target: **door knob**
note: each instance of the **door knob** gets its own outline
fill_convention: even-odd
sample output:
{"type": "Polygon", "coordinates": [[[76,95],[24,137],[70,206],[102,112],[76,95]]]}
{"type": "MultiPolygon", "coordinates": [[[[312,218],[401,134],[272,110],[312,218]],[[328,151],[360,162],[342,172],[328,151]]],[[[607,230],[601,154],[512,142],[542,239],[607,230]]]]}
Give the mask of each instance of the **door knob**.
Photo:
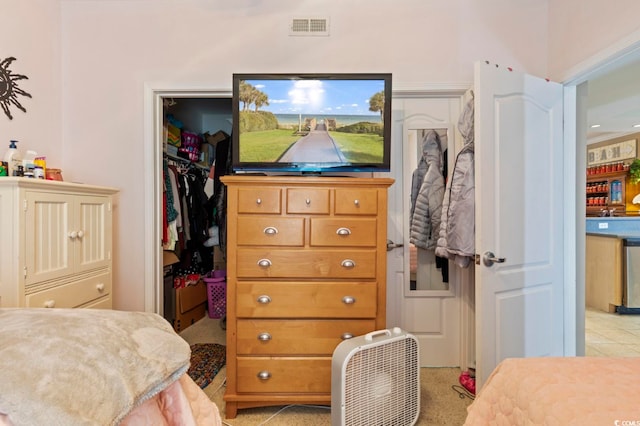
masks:
{"type": "Polygon", "coordinates": [[[485,266],[490,267],[495,263],[504,263],[507,259],[503,257],[496,257],[493,252],[488,251],[483,254],[483,262],[485,266]]]}
{"type": "Polygon", "coordinates": [[[403,247],[403,244],[397,244],[390,240],[387,240],[387,251],[390,251],[395,248],[399,248],[403,247]]]}

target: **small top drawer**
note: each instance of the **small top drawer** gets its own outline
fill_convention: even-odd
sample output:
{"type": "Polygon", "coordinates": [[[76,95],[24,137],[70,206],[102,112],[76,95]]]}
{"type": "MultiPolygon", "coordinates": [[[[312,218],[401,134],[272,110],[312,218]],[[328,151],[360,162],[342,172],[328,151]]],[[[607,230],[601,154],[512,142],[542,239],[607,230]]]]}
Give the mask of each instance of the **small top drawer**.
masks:
{"type": "Polygon", "coordinates": [[[238,188],[238,213],[260,213],[279,214],[281,211],[281,190],[278,188],[256,187],[258,188],[238,188]]]}
{"type": "Polygon", "coordinates": [[[362,215],[373,215],[377,214],[378,196],[377,189],[343,188],[337,188],[335,191],[335,214],[362,215]]]}
{"type": "Polygon", "coordinates": [[[289,188],[287,191],[287,213],[306,214],[328,214],[330,210],[329,203],[329,189],[323,188],[289,188]]]}

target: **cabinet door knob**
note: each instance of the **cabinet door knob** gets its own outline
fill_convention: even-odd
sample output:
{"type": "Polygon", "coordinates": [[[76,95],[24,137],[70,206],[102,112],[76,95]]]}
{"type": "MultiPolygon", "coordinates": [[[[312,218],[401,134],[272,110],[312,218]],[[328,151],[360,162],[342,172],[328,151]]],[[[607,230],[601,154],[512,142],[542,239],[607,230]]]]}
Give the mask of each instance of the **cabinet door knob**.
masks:
{"type": "Polygon", "coordinates": [[[69,237],[69,238],[73,240],[73,239],[77,238],[78,234],[76,231],[71,231],[71,233],[70,231],[68,235],[69,237]]]}
{"type": "Polygon", "coordinates": [[[337,229],[336,233],[341,236],[347,236],[351,234],[351,232],[349,228],[342,227],[337,229]]]}
{"type": "Polygon", "coordinates": [[[261,304],[267,304],[271,302],[271,298],[267,295],[262,295],[257,298],[257,302],[261,304]]]}
{"type": "Polygon", "coordinates": [[[356,301],[356,299],[352,296],[345,296],[342,298],[342,302],[347,305],[350,305],[355,303],[356,301]]]}
{"type": "Polygon", "coordinates": [[[278,233],[278,229],[270,226],[271,227],[267,227],[263,230],[264,234],[269,235],[274,235],[278,233]]]}
{"type": "Polygon", "coordinates": [[[268,259],[259,259],[257,263],[260,267],[265,268],[267,268],[271,266],[272,264],[272,262],[268,259]]]}
{"type": "Polygon", "coordinates": [[[346,259],[341,262],[341,266],[347,269],[351,269],[355,267],[355,263],[353,260],[349,259],[346,259]]]}
{"type": "Polygon", "coordinates": [[[96,286],[97,291],[99,292],[103,292],[105,288],[105,284],[103,283],[98,283],[96,286]]]}
{"type": "Polygon", "coordinates": [[[257,375],[257,376],[259,379],[264,381],[269,379],[271,378],[271,374],[269,371],[263,370],[265,371],[260,371],[257,375]]]}
{"type": "Polygon", "coordinates": [[[266,333],[260,333],[258,336],[258,340],[263,341],[269,341],[273,338],[272,337],[269,333],[265,332],[266,333]]]}
{"type": "Polygon", "coordinates": [[[83,238],[84,234],[85,233],[81,230],[80,229],[77,233],[78,238],[83,238]]]}
{"type": "Polygon", "coordinates": [[[354,337],[353,334],[346,332],[342,334],[341,338],[342,340],[346,340],[350,339],[354,337]]]}
{"type": "Polygon", "coordinates": [[[55,306],[55,300],[48,300],[44,302],[44,307],[47,308],[54,308],[55,306]]]}

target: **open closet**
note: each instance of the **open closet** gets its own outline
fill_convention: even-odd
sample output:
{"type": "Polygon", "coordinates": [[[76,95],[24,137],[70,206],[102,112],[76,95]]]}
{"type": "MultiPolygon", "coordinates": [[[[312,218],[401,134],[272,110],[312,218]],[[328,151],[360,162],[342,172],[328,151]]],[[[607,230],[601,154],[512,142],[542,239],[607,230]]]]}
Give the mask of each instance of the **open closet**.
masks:
{"type": "Polygon", "coordinates": [[[231,98],[215,98],[162,96],[162,120],[158,120],[162,154],[161,182],[157,186],[162,189],[162,219],[160,240],[163,254],[163,315],[179,332],[204,316],[207,310],[208,300],[207,284],[202,280],[214,271],[224,269],[224,189],[219,180],[220,176],[228,173],[227,162],[230,152],[231,118],[231,98]]]}

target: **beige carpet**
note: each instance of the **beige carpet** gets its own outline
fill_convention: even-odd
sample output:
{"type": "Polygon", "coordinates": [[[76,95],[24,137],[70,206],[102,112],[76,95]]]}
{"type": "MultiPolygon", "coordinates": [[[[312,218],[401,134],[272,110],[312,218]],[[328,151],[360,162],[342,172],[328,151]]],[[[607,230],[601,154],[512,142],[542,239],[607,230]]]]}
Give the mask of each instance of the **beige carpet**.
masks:
{"type": "MultiPolygon", "coordinates": [[[[458,385],[458,377],[461,369],[455,368],[421,368],[421,407],[418,425],[441,425],[462,426],[466,417],[466,409],[472,401],[468,398],[460,398],[459,393],[452,389],[452,385],[458,385]]],[[[256,426],[265,424],[271,426],[286,426],[331,425],[330,407],[315,407],[301,406],[256,408],[239,410],[236,419],[224,419],[225,405],[223,400],[224,390],[224,379],[226,375],[226,367],[223,367],[211,383],[204,390],[213,402],[217,404],[223,417],[225,424],[235,426],[256,426]]],[[[218,343],[225,344],[225,332],[220,326],[220,320],[206,317],[179,333],[189,344],[200,343],[218,343]]]]}

